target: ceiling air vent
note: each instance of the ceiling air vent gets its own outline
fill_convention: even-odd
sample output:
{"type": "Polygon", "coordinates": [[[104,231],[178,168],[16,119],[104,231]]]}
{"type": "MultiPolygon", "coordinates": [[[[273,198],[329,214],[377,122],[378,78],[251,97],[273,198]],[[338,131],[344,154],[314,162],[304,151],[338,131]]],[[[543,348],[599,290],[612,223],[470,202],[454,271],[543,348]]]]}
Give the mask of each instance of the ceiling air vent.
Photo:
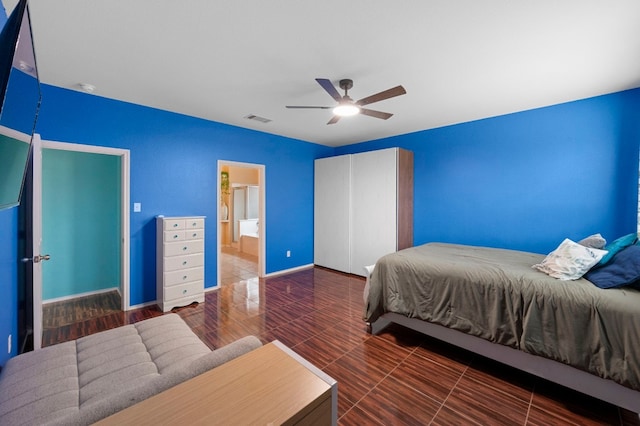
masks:
{"type": "Polygon", "coordinates": [[[246,116],[243,118],[250,120],[257,121],[263,123],[268,123],[272,121],[273,120],[269,119],[252,114],[250,114],[246,116]]]}

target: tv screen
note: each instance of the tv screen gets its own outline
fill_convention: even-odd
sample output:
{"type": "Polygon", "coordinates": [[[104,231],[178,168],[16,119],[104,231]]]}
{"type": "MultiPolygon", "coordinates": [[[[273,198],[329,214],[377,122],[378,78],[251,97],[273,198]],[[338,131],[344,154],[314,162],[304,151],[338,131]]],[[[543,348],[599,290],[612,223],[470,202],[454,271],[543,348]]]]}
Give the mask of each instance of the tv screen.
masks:
{"type": "Polygon", "coordinates": [[[31,139],[35,126],[40,100],[40,90],[31,33],[30,22],[26,0],[21,0],[6,22],[0,35],[0,209],[16,206],[20,202],[26,169],[29,160],[31,139]]]}

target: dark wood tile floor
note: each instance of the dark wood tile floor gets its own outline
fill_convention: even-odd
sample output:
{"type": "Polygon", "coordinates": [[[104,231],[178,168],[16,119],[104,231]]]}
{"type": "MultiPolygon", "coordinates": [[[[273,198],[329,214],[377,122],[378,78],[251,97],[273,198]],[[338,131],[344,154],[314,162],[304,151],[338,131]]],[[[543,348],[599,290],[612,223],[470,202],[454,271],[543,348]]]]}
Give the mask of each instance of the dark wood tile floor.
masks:
{"type": "MultiPolygon", "coordinates": [[[[277,338],[336,379],[339,384],[339,425],[640,425],[637,415],[437,341],[402,327],[393,325],[374,336],[367,334],[365,324],[361,321],[363,279],[319,268],[314,268],[264,280],[252,279],[237,282],[207,293],[205,303],[175,310],[211,348],[216,348],[248,334],[258,335],[264,343],[277,338]]],[[[48,345],[162,314],[156,307],[149,307],[128,312],[111,314],[47,330],[43,340],[48,345]]]]}
{"type": "Polygon", "coordinates": [[[113,290],[95,295],[79,297],[69,300],[43,304],[43,328],[54,328],[75,323],[96,317],[103,316],[121,311],[121,297],[117,290],[113,290]]]}

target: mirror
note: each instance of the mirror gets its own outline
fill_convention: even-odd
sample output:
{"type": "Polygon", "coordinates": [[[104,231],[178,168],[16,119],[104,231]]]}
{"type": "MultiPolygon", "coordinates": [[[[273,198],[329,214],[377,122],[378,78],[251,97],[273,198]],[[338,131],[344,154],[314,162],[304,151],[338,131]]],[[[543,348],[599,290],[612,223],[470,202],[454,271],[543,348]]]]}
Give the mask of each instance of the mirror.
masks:
{"type": "Polygon", "coordinates": [[[0,210],[19,205],[26,169],[31,149],[31,140],[34,130],[41,97],[31,33],[29,14],[26,0],[21,0],[15,8],[5,24],[0,35],[0,189],[0,210]]]}

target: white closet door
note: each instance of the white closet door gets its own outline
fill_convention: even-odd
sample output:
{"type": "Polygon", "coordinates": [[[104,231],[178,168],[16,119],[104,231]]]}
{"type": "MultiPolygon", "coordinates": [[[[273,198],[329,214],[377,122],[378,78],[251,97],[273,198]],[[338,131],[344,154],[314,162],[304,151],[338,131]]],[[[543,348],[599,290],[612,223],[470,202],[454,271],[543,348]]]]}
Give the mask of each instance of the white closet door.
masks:
{"type": "Polygon", "coordinates": [[[396,241],[397,204],[396,200],[397,186],[396,178],[397,148],[387,149],[352,155],[351,186],[352,190],[351,223],[351,274],[364,275],[364,267],[375,264],[378,259],[384,255],[396,251],[396,241]]]}
{"type": "Polygon", "coordinates": [[[339,156],[315,160],[314,197],[314,264],[345,272],[350,272],[349,210],[350,206],[350,155],[339,156]]]}

